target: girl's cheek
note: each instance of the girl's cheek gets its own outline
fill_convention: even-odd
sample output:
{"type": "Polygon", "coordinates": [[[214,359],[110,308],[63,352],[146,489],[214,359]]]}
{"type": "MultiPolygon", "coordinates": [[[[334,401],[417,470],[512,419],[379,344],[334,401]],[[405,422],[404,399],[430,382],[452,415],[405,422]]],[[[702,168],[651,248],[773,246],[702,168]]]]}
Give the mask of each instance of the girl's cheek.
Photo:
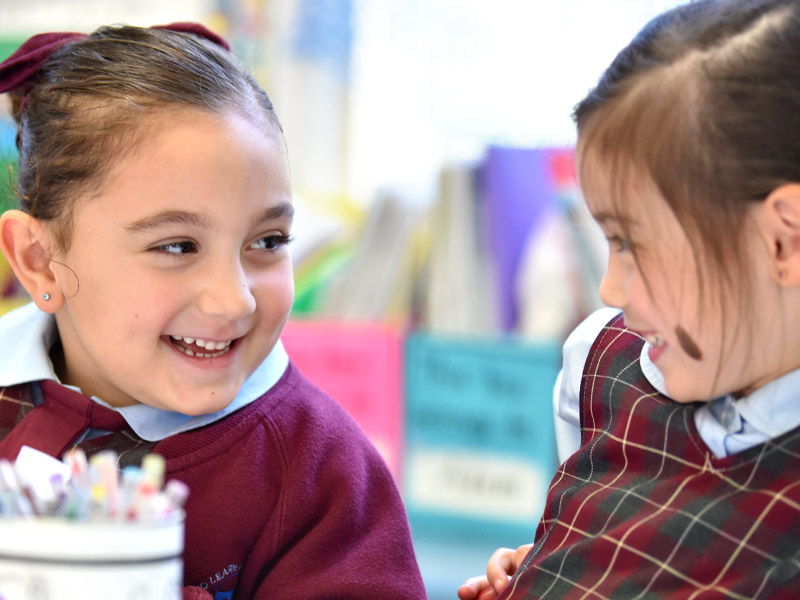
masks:
{"type": "Polygon", "coordinates": [[[698,361],[702,360],[703,356],[702,352],[696,341],[692,337],[682,326],[679,325],[675,327],[674,332],[681,347],[688,356],[694,360],[698,361]]]}

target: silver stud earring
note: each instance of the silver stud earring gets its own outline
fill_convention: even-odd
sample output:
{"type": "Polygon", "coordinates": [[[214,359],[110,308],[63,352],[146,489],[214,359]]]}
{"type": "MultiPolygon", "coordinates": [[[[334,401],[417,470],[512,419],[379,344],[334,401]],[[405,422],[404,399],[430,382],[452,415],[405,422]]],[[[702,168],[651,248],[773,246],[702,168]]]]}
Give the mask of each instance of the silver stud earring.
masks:
{"type": "Polygon", "coordinates": [[[42,299],[45,301],[48,301],[50,298],[51,297],[49,293],[45,293],[42,295],[42,299]]]}

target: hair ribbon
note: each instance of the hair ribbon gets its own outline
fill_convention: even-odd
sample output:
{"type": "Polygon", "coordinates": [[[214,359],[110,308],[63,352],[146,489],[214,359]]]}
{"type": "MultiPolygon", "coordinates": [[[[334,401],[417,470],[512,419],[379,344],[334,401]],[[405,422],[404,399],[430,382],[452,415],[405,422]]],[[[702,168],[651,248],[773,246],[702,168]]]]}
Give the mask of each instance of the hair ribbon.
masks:
{"type": "MultiPolygon", "coordinates": [[[[29,89],[35,82],[38,71],[56,50],[69,43],[85,39],[88,35],[83,33],[67,32],[53,32],[34,35],[25,42],[10,56],[0,64],[0,94],[20,89],[23,97],[23,103],[29,89]]],[[[226,40],[198,23],[184,22],[179,22],[161,26],[153,26],[152,29],[162,29],[201,36],[222,47],[227,50],[231,49],[226,40]]]]}

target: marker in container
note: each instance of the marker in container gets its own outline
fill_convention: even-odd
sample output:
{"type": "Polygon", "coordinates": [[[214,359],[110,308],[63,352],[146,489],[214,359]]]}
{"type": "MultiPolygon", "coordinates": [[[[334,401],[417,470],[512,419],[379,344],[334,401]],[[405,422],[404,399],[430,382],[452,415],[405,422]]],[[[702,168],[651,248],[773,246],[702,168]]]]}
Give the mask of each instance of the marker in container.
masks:
{"type": "Polygon", "coordinates": [[[8,504],[8,508],[15,516],[28,517],[33,517],[35,513],[34,509],[25,493],[20,485],[13,466],[8,460],[0,459],[0,490],[2,490],[4,499],[4,505],[8,504]]]}
{"type": "Polygon", "coordinates": [[[118,476],[116,468],[117,454],[111,450],[105,450],[93,455],[89,461],[89,470],[93,511],[97,513],[115,518],[119,512],[118,476]]]}
{"type": "Polygon", "coordinates": [[[129,466],[117,472],[118,455],[112,450],[99,451],[88,460],[85,453],[78,448],[65,453],[63,462],[32,448],[25,447],[26,453],[20,452],[16,466],[8,461],[0,461],[0,517],[58,517],[70,520],[134,521],[142,524],[164,522],[179,516],[189,494],[188,486],[177,480],[171,480],[165,484],[165,460],[163,456],[152,454],[145,456],[141,467],[129,466]]]}

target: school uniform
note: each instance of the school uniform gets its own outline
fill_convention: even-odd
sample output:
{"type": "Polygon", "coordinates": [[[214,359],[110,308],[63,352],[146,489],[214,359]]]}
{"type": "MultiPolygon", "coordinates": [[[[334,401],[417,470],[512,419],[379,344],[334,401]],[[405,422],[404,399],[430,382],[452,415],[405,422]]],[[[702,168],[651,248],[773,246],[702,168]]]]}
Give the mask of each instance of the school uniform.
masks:
{"type": "MultiPolygon", "coordinates": [[[[499,599],[540,598],[696,598],[786,599],[800,597],[800,429],[787,383],[797,383],[797,372],[784,376],[756,397],[740,403],[726,397],[710,403],[680,404],[665,397],[657,368],[645,359],[644,339],[624,327],[621,314],[607,312],[593,318],[608,321],[591,342],[586,356],[573,335],[565,346],[565,370],[559,383],[558,414],[580,424],[579,448],[559,468],[553,480],[533,547],[499,599]],[[577,346],[583,362],[578,379],[569,352],[577,346]],[[577,392],[578,404],[568,401],[577,392]],[[746,422],[742,415],[748,415],[756,424],[746,422]]],[[[576,337],[586,341],[585,330],[576,337]]]]}
{"type": "Polygon", "coordinates": [[[120,466],[139,463],[146,453],[158,453],[166,458],[166,479],[176,478],[190,486],[186,506],[184,569],[185,598],[211,597],[215,599],[322,598],[425,599],[425,591],[413,551],[405,509],[389,470],[370,442],[340,406],[305,378],[288,358],[280,342],[244,385],[230,406],[216,414],[193,417],[140,405],[115,409],[58,382],[46,353],[57,335],[53,318],[30,304],[0,318],[0,416],[0,457],[13,459],[23,443],[58,456],[75,444],[91,455],[103,449],[116,450],[120,466]]]}

